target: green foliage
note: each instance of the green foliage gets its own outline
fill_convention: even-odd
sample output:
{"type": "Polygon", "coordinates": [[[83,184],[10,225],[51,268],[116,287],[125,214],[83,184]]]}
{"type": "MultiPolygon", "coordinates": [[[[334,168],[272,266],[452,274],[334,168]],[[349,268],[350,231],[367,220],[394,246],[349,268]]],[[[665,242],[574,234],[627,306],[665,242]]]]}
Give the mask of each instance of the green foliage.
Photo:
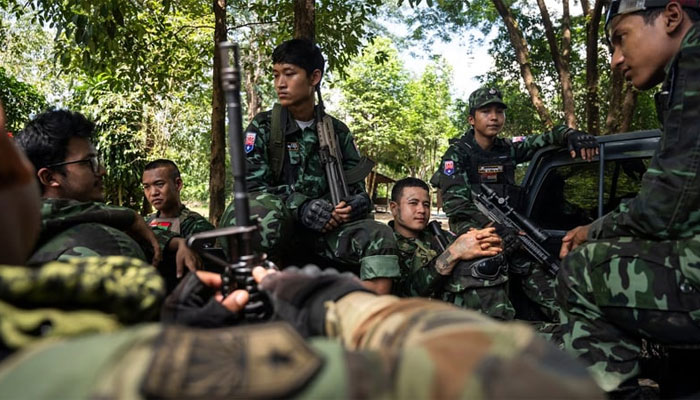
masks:
{"type": "Polygon", "coordinates": [[[447,112],[453,107],[449,91],[451,70],[442,59],[435,59],[420,78],[413,80],[398,58],[398,53],[388,38],[377,38],[355,59],[347,71],[347,78],[338,83],[344,95],[343,108],[348,114],[348,122],[360,150],[383,165],[382,171],[398,176],[407,174],[425,179],[429,178],[447,144],[447,138],[454,136],[457,132],[447,112]]]}
{"type": "Polygon", "coordinates": [[[16,132],[22,129],[24,125],[31,115],[39,112],[46,108],[47,104],[44,96],[36,90],[33,86],[19,81],[13,77],[7,74],[4,68],[0,65],[0,101],[3,103],[7,119],[6,124],[6,128],[11,132],[16,132]]]}

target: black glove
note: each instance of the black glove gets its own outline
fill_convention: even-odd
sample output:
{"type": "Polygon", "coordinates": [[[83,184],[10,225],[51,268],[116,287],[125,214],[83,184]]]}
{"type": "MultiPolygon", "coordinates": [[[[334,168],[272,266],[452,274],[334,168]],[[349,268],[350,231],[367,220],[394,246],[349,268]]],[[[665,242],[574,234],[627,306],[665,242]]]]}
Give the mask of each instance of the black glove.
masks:
{"type": "Polygon", "coordinates": [[[333,205],[329,202],[323,199],[315,199],[306,202],[299,208],[299,217],[303,225],[313,230],[320,232],[326,225],[331,218],[332,213],[334,209],[333,205]]]}
{"type": "Polygon", "coordinates": [[[503,253],[507,255],[511,254],[520,248],[521,248],[521,241],[518,239],[519,233],[516,229],[507,227],[503,225],[499,224],[492,225],[496,228],[496,233],[501,237],[502,243],[503,253]]]}
{"type": "Polygon", "coordinates": [[[352,196],[346,201],[347,205],[352,206],[350,214],[351,221],[354,221],[364,217],[369,211],[370,207],[370,201],[368,195],[365,193],[361,193],[352,196]]]}
{"type": "Polygon", "coordinates": [[[587,133],[570,128],[565,135],[565,137],[568,143],[568,151],[575,151],[576,155],[580,155],[581,149],[594,149],[598,148],[598,144],[594,136],[587,133]]]}
{"type": "Polygon", "coordinates": [[[205,285],[200,281],[195,273],[188,273],[174,290],[166,299],[161,311],[161,320],[166,323],[171,323],[204,328],[216,328],[234,325],[240,320],[240,315],[229,311],[214,298],[215,290],[205,285]]]}
{"type": "Polygon", "coordinates": [[[268,275],[259,285],[260,290],[267,292],[272,301],[276,318],[290,323],[303,337],[325,335],[325,320],[326,310],[324,305],[325,301],[335,301],[347,294],[356,291],[367,291],[356,276],[349,273],[340,274],[334,269],[321,270],[316,265],[308,265],[301,270],[295,267],[286,268],[283,272],[268,275]]]}

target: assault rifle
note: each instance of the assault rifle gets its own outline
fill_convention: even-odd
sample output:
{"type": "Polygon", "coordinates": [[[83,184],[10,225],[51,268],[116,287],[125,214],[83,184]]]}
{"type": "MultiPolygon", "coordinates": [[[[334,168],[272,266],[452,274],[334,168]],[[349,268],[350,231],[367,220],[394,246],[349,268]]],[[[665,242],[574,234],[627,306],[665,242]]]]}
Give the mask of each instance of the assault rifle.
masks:
{"type": "Polygon", "coordinates": [[[319,141],[320,160],[324,166],[333,204],[335,206],[343,200],[349,198],[349,191],[344,172],[342,154],[338,145],[337,139],[330,116],[326,115],[320,89],[320,82],[317,86],[318,104],[315,114],[316,129],[319,141]]]}
{"type": "Polygon", "coordinates": [[[222,86],[226,97],[229,125],[228,129],[230,158],[234,181],[235,226],[194,234],[188,238],[187,244],[206,259],[222,268],[222,292],[224,297],[237,289],[244,289],[250,293],[250,299],[243,311],[244,317],[251,322],[270,318],[272,310],[269,300],[264,293],[258,291],[257,286],[252,276],[252,269],[256,266],[263,266],[267,268],[276,268],[270,261],[266,260],[266,255],[256,253],[253,249],[253,236],[259,229],[258,224],[251,220],[246,181],[246,163],[244,150],[240,96],[241,83],[239,61],[239,48],[237,44],[222,41],[219,45],[221,64],[221,74],[222,86]],[[229,250],[228,261],[206,251],[206,243],[212,238],[226,237],[229,250]],[[229,59],[232,50],[234,63],[230,66],[229,59]]]}
{"type": "Polygon", "coordinates": [[[472,190],[472,197],[477,208],[493,222],[519,232],[518,238],[527,252],[538,262],[546,266],[551,274],[556,275],[560,269],[559,261],[545,249],[540,245],[549,239],[549,235],[545,232],[539,229],[534,223],[524,216],[515,211],[508,203],[508,197],[501,197],[485,184],[481,184],[481,193],[472,190]]]}

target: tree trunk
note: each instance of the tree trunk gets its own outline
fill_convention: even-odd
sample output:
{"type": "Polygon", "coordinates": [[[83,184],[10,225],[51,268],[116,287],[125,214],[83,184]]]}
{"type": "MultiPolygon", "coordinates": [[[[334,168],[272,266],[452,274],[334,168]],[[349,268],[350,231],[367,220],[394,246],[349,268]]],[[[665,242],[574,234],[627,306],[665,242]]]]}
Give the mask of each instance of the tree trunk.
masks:
{"type": "Polygon", "coordinates": [[[619,132],[621,120],[620,110],[622,109],[623,99],[624,78],[622,72],[618,69],[613,69],[611,76],[611,87],[608,114],[606,120],[606,134],[609,134],[619,132]]]}
{"type": "Polygon", "coordinates": [[[569,0],[563,0],[562,36],[561,51],[561,76],[563,101],[566,124],[573,128],[577,127],[575,108],[575,103],[572,80],[570,70],[571,42],[572,42],[571,23],[569,5],[569,0]]]}
{"type": "Polygon", "coordinates": [[[568,0],[564,0],[564,15],[561,28],[562,32],[562,44],[560,52],[551,18],[545,4],[544,0],[537,0],[538,6],[540,10],[547,40],[552,58],[560,81],[563,105],[566,124],[571,127],[576,127],[576,122],[572,84],[569,69],[568,58],[570,54],[571,44],[571,36],[568,0]]]}
{"type": "Polygon", "coordinates": [[[243,55],[245,75],[244,79],[247,104],[247,113],[248,121],[251,121],[258,113],[262,111],[262,95],[258,89],[258,87],[262,80],[266,78],[266,72],[261,69],[263,65],[269,65],[263,57],[263,52],[257,49],[253,42],[251,42],[251,48],[243,55]]]}
{"type": "Polygon", "coordinates": [[[583,12],[584,17],[588,17],[590,13],[590,5],[588,0],[581,0],[581,4],[583,12]]]}
{"type": "Polygon", "coordinates": [[[294,0],[294,38],[304,38],[315,42],[315,13],[314,0],[294,0]]]}
{"type": "Polygon", "coordinates": [[[622,107],[621,117],[620,132],[626,132],[630,131],[630,128],[634,114],[637,102],[638,91],[635,89],[631,83],[625,83],[626,89],[622,107]]]}
{"type": "Polygon", "coordinates": [[[530,96],[532,102],[542,122],[550,129],[553,125],[551,117],[541,98],[539,90],[535,83],[534,76],[532,72],[529,56],[529,50],[517,23],[508,9],[502,0],[492,0],[507,28],[511,42],[515,50],[518,63],[519,63],[525,86],[530,96]]]}
{"type": "MultiPolygon", "coordinates": [[[[594,7],[591,13],[586,26],[587,35],[586,42],[586,94],[585,113],[588,133],[595,135],[600,135],[600,124],[599,126],[600,112],[598,102],[598,85],[599,81],[598,64],[598,52],[599,28],[604,0],[595,0],[594,7]]],[[[605,126],[609,128],[607,121],[605,126]]]]}
{"type": "Polygon", "coordinates": [[[225,196],[226,192],[225,181],[226,174],[225,153],[226,146],[225,123],[225,103],[223,91],[221,85],[220,55],[216,48],[216,44],[227,39],[226,19],[226,0],[214,0],[213,4],[215,19],[215,27],[214,36],[215,48],[213,62],[213,70],[212,113],[211,117],[212,129],[211,136],[210,175],[209,188],[210,192],[209,219],[212,224],[217,225],[225,207],[225,196]]]}

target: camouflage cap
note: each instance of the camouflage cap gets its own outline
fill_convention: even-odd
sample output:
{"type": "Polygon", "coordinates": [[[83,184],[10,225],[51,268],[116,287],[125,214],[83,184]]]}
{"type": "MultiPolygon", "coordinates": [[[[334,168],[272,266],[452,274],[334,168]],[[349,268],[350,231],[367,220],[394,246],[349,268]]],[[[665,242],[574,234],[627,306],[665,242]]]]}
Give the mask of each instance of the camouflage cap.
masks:
{"type": "Polygon", "coordinates": [[[499,104],[506,108],[507,108],[506,104],[503,102],[502,97],[501,91],[495,88],[491,87],[483,87],[476,90],[470,94],[468,102],[469,106],[470,112],[490,104],[499,104]]]}

